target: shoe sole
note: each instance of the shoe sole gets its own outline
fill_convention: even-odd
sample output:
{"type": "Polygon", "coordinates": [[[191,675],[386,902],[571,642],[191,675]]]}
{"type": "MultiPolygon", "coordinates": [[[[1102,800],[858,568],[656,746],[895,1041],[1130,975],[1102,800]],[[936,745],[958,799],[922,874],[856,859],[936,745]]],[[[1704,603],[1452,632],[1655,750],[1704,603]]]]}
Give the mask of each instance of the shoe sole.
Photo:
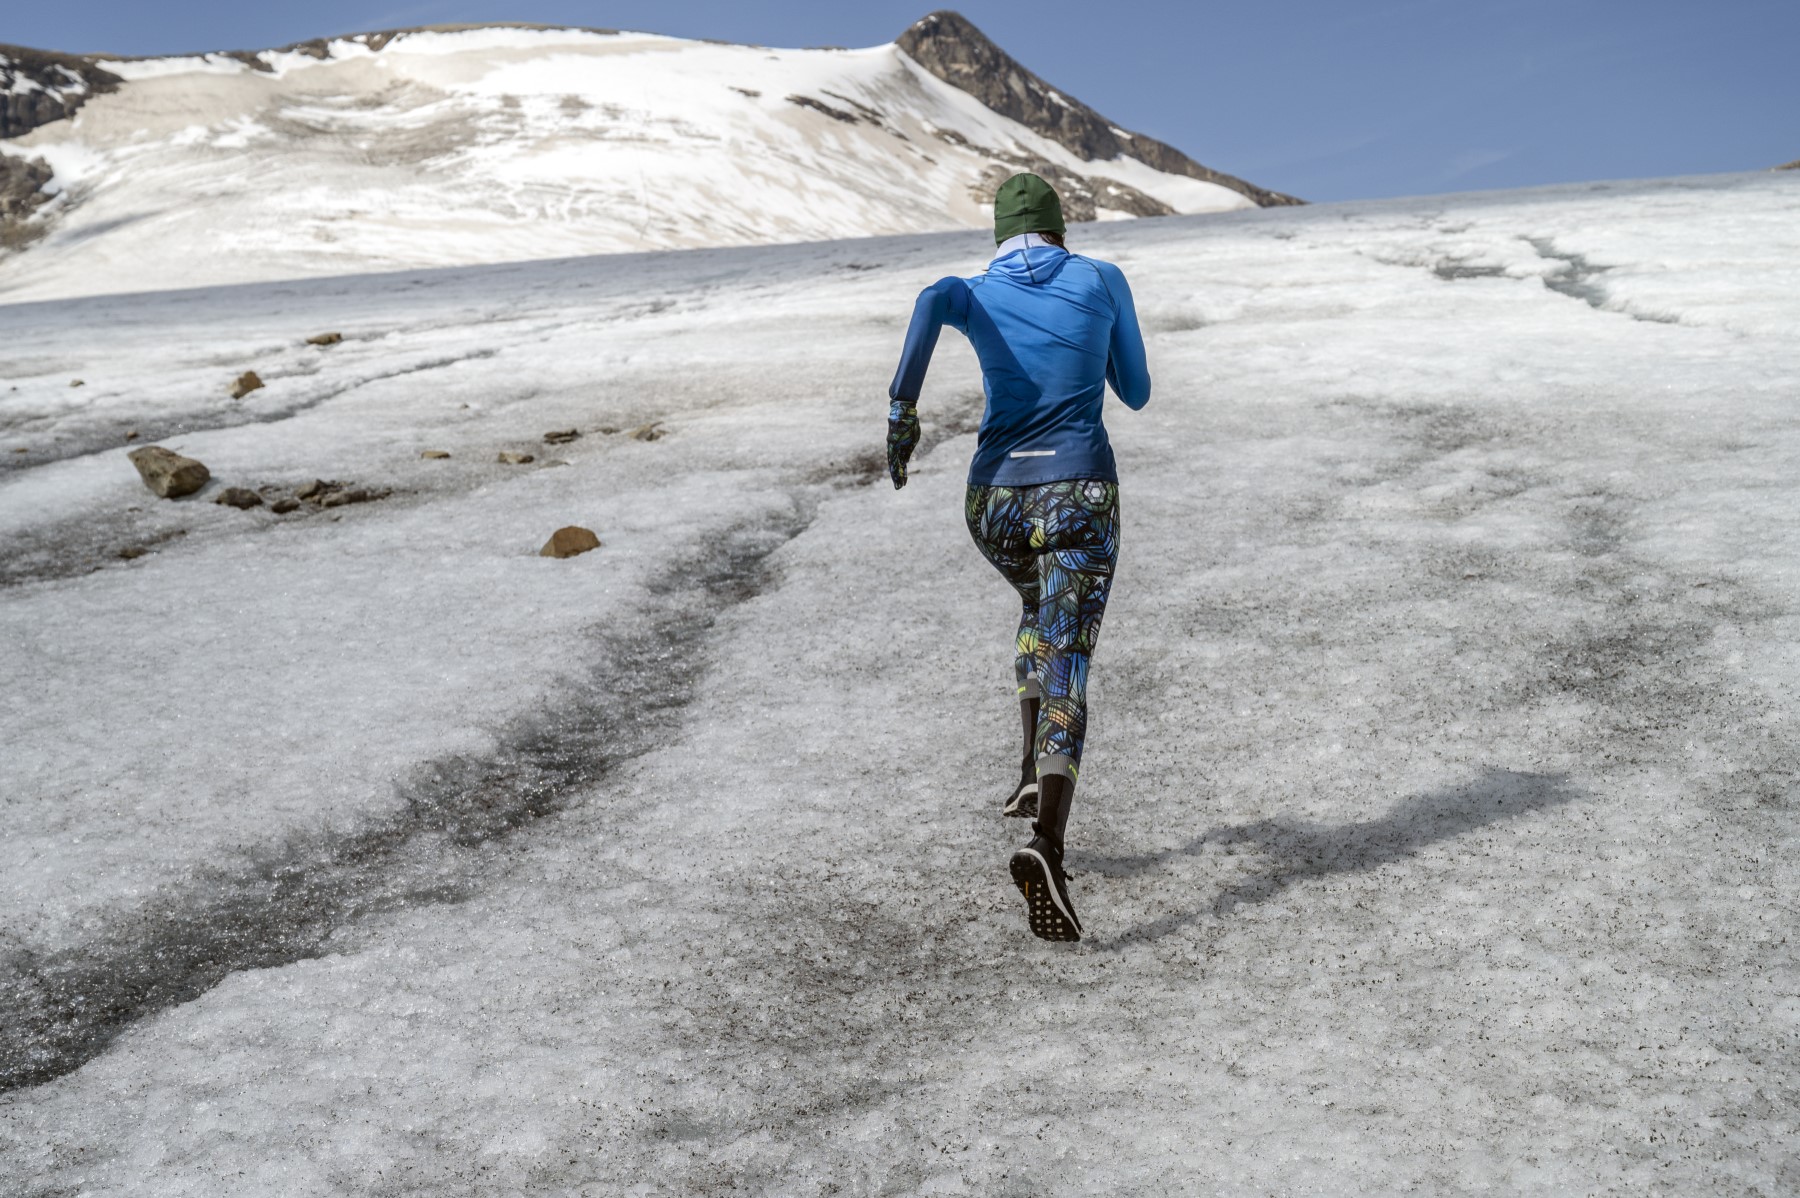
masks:
{"type": "Polygon", "coordinates": [[[1072,913],[1065,908],[1051,878],[1049,865],[1040,854],[1028,847],[1017,851],[1010,860],[1010,873],[1026,901],[1029,926],[1035,935],[1048,941],[1072,942],[1081,940],[1080,928],[1072,913]]]}
{"type": "Polygon", "coordinates": [[[1035,782],[1009,799],[1003,809],[1003,816],[1010,817],[1035,818],[1038,812],[1038,790],[1035,782]]]}

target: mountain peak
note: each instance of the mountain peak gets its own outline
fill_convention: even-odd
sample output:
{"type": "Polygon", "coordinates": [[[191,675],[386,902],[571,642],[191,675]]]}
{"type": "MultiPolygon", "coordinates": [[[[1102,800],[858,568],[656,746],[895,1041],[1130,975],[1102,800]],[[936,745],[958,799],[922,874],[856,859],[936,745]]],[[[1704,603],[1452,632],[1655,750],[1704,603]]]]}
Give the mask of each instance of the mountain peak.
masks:
{"type": "Polygon", "coordinates": [[[1301,204],[1303,200],[1256,186],[1238,178],[1204,166],[1167,144],[1119,127],[1082,102],[1057,89],[1013,59],[967,18],[952,10],[938,10],[917,21],[895,41],[901,51],[937,78],[971,95],[987,107],[1029,127],[1091,163],[1129,157],[1166,173],[1181,175],[1230,188],[1262,207],[1301,204]]]}

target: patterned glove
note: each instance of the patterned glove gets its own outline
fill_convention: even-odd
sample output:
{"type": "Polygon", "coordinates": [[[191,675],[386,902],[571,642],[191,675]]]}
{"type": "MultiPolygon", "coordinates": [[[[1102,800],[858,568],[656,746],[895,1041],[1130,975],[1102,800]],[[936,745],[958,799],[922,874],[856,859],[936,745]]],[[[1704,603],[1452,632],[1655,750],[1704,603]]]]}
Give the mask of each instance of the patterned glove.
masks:
{"type": "Polygon", "coordinates": [[[895,490],[906,484],[908,462],[920,439],[920,427],[915,401],[898,399],[890,402],[889,429],[887,439],[888,467],[895,490]]]}

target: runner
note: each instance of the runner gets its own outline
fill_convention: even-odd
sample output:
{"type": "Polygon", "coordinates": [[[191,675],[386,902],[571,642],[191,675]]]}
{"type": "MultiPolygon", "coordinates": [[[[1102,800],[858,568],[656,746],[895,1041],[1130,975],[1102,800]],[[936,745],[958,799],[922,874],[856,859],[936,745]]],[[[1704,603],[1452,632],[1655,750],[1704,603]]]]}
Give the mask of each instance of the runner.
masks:
{"type": "Polygon", "coordinates": [[[920,437],[916,402],[941,328],[948,324],[971,339],[982,368],[986,407],[969,476],[965,510],[968,527],[982,553],[1018,592],[1023,606],[1015,642],[1015,678],[1024,738],[1020,781],[1003,806],[1005,816],[1035,816],[1032,840],[1011,857],[1011,875],[1025,897],[1031,930],[1045,940],[1080,940],[1081,927],[1068,892],[1063,864],[1065,830],[1082,754],[1086,723],[1086,681],[1117,559],[1119,526],[1117,474],[1101,413],[1107,383],[1131,409],[1142,409],[1151,394],[1144,348],[1127,282],[1117,266],[1066,251],[1061,203],[1053,188],[1037,175],[1019,173],[1002,184],[995,197],[996,255],[981,276],[941,279],[923,291],[917,301],[890,396],[888,453],[894,487],[905,486],[908,460],[920,437]]]}

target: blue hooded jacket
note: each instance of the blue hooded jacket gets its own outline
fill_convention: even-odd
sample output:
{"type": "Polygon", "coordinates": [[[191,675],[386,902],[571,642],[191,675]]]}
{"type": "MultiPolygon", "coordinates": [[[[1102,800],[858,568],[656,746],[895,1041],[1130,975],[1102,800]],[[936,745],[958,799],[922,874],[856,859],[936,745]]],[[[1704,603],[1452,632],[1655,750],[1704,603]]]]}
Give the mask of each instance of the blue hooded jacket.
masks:
{"type": "Polygon", "coordinates": [[[1101,418],[1106,383],[1135,411],[1148,403],[1150,388],[1145,352],[1129,287],[1118,266],[1058,249],[1031,233],[1005,242],[985,273],[968,279],[946,277],[924,289],[917,301],[889,398],[916,401],[942,326],[947,324],[969,337],[982,367],[986,408],[968,478],[970,485],[1022,486],[1078,478],[1118,480],[1113,455],[1101,418]]]}

